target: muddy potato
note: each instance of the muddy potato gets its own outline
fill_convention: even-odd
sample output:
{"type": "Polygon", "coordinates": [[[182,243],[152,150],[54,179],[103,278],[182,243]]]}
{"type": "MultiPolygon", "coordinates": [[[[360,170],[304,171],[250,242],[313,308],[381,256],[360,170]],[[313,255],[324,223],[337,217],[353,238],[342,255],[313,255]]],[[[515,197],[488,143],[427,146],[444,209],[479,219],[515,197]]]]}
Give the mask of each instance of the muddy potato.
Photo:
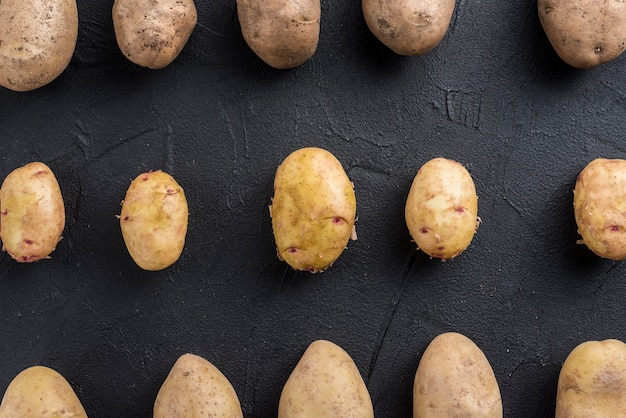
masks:
{"type": "Polygon", "coordinates": [[[78,397],[66,379],[59,372],[44,366],[32,366],[19,373],[9,384],[0,405],[0,418],[64,418],[87,418],[86,413],[78,397]]]}
{"type": "Polygon", "coordinates": [[[348,418],[363,418],[374,417],[372,402],[367,388],[353,359],[339,346],[329,341],[323,340],[317,340],[310,344],[293,370],[283,388],[279,401],[278,418],[303,418],[308,417],[325,418],[337,417],[348,418]]]}
{"type": "Polygon", "coordinates": [[[5,178],[0,189],[0,236],[4,250],[14,259],[19,262],[34,262],[48,257],[55,250],[65,226],[65,211],[63,199],[59,185],[55,176],[48,166],[40,162],[33,162],[14,170],[5,178]]]}
{"type": "Polygon", "coordinates": [[[112,17],[115,35],[119,47],[123,54],[132,62],[141,66],[153,69],[161,69],[172,63],[183,49],[191,35],[197,23],[197,12],[193,0],[115,0],[112,9],[112,17]]]}
{"type": "Polygon", "coordinates": [[[12,0],[1,0],[0,5],[0,85],[15,91],[30,91],[48,84],[59,76],[67,67],[74,53],[78,32],[78,13],[76,0],[32,0],[28,1],[12,0]]]}
{"type": "Polygon", "coordinates": [[[434,417],[503,417],[503,409],[499,387],[495,375],[487,358],[477,345],[469,338],[461,334],[453,332],[441,334],[432,340],[422,355],[415,376],[413,390],[413,418],[434,417]]]}
{"type": "Polygon", "coordinates": [[[435,48],[442,40],[448,29],[455,5],[455,0],[362,0],[362,8],[365,21],[371,32],[385,45],[398,54],[403,55],[421,55],[435,48]]]}
{"type": "Polygon", "coordinates": [[[478,225],[477,208],[477,196],[473,181],[468,171],[458,162],[442,158],[436,158],[429,161],[420,168],[414,179],[407,198],[405,209],[405,218],[410,234],[420,249],[432,257],[439,258],[444,260],[456,257],[470,245],[478,225]]]}
{"type": "Polygon", "coordinates": [[[274,194],[270,208],[273,230],[278,256],[296,270],[307,270],[314,273],[325,270],[341,255],[351,237],[355,239],[354,228],[356,209],[356,200],[353,186],[340,163],[330,152],[319,148],[302,148],[290,154],[277,169],[274,181],[274,194]]]}
{"type": "Polygon", "coordinates": [[[162,385],[155,400],[153,412],[153,418],[166,418],[175,417],[179,418],[214,417],[235,418],[244,416],[235,390],[224,374],[209,361],[199,356],[187,353],[183,355],[176,361],[162,385]]]}
{"type": "Polygon", "coordinates": [[[255,54],[270,66],[279,69],[293,68],[302,64],[310,58],[316,51],[319,39],[321,8],[320,0],[272,0],[268,1],[246,0],[236,0],[237,12],[243,38],[255,54]]]}
{"type": "Polygon", "coordinates": [[[119,218],[123,238],[130,254],[139,267],[152,271],[164,269],[176,262],[182,253],[186,236],[188,221],[188,206],[183,189],[170,175],[162,171],[154,171],[141,174],[134,179],[128,189],[122,204],[122,209],[119,218]]]}
{"type": "Polygon", "coordinates": [[[591,341],[583,342],[572,350],[563,364],[558,380],[555,418],[583,417],[623,417],[626,412],[626,345],[621,341],[612,339],[601,341],[591,341]]]}
{"type": "Polygon", "coordinates": [[[559,57],[571,66],[582,69],[594,67],[612,60],[621,55],[626,47],[626,3],[622,0],[538,0],[538,11],[541,24],[549,40],[559,57]]]}

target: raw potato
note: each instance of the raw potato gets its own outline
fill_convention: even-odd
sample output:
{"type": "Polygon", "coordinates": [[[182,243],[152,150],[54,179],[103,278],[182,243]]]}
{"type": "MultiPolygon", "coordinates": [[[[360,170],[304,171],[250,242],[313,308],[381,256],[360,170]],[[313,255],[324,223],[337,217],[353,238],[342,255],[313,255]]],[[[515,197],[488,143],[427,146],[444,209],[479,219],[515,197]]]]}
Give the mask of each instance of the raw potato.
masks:
{"type": "Polygon", "coordinates": [[[48,84],[59,76],[67,67],[74,53],[78,34],[78,13],[76,0],[1,0],[0,5],[0,85],[15,91],[30,91],[48,84]]]}
{"type": "Polygon", "coordinates": [[[539,18],[543,28],[554,49],[562,60],[574,67],[584,69],[594,67],[612,60],[621,55],[626,47],[626,2],[622,0],[537,0],[539,18]]]}
{"type": "Polygon", "coordinates": [[[43,366],[32,366],[19,373],[11,382],[7,388],[0,406],[0,418],[86,418],[87,415],[79,399],[70,385],[64,377],[53,369],[43,366]]]}
{"type": "Polygon", "coordinates": [[[283,260],[296,270],[307,270],[314,273],[325,270],[341,255],[351,237],[355,238],[354,227],[356,212],[356,199],[353,186],[339,161],[328,151],[318,148],[302,148],[291,153],[282,163],[277,170],[274,182],[274,195],[270,209],[273,230],[279,259],[283,260]]]}
{"type": "Polygon", "coordinates": [[[168,174],[160,170],[141,174],[135,178],[129,187],[122,203],[122,209],[119,217],[121,229],[125,243],[131,256],[138,266],[146,270],[154,271],[164,269],[176,262],[182,253],[185,241],[188,223],[188,207],[183,188],[168,174]]]}
{"type": "Polygon", "coordinates": [[[447,32],[455,6],[455,0],[362,0],[362,8],[365,21],[371,32],[384,44],[399,55],[419,55],[427,53],[439,44],[447,32]]]}
{"type": "Polygon", "coordinates": [[[460,254],[470,245],[479,223],[477,215],[477,196],[473,181],[468,171],[458,162],[442,158],[436,158],[429,161],[420,168],[414,179],[408,195],[405,210],[405,217],[408,228],[413,239],[420,249],[432,257],[439,258],[444,260],[454,258],[460,254]]]}
{"type": "Polygon", "coordinates": [[[621,341],[612,339],[601,341],[589,341],[582,343],[572,350],[562,366],[558,381],[555,417],[560,418],[589,417],[623,417],[626,412],[626,345],[621,341]]]}
{"type": "Polygon", "coordinates": [[[372,402],[367,388],[353,359],[339,346],[331,342],[323,340],[317,340],[310,344],[295,367],[284,386],[279,401],[278,418],[306,418],[311,417],[322,418],[326,417],[359,418],[374,417],[372,402]]]}
{"type": "Polygon", "coordinates": [[[310,58],[316,51],[319,39],[321,8],[320,0],[271,0],[267,1],[249,0],[236,0],[237,11],[243,37],[250,48],[266,63],[272,67],[279,69],[293,68],[302,64],[310,58]]]}
{"type": "Polygon", "coordinates": [[[161,69],[172,63],[183,49],[191,35],[197,23],[197,12],[193,0],[115,0],[112,9],[112,16],[115,34],[118,45],[123,54],[133,63],[152,69],[161,69]]]}
{"type": "Polygon", "coordinates": [[[597,255],[604,258],[619,260],[626,259],[626,160],[598,158],[592,161],[582,170],[577,179],[574,191],[574,211],[579,233],[582,237],[582,242],[597,255]]]}
{"type": "Polygon", "coordinates": [[[184,354],[176,361],[158,393],[155,401],[153,418],[168,418],[172,417],[183,418],[217,417],[232,418],[243,417],[241,406],[234,388],[224,374],[211,363],[202,357],[191,354],[184,354]]]}
{"type": "Polygon", "coordinates": [[[499,387],[492,368],[484,354],[474,342],[464,335],[454,332],[442,333],[432,340],[422,356],[415,377],[413,391],[413,418],[434,417],[503,417],[503,409],[499,387]]]}
{"type": "Polygon", "coordinates": [[[48,166],[40,162],[33,162],[14,170],[5,178],[0,189],[0,235],[3,245],[3,249],[14,259],[19,262],[33,262],[50,257],[60,239],[65,226],[65,211],[63,199],[59,185],[55,176],[48,166]]]}

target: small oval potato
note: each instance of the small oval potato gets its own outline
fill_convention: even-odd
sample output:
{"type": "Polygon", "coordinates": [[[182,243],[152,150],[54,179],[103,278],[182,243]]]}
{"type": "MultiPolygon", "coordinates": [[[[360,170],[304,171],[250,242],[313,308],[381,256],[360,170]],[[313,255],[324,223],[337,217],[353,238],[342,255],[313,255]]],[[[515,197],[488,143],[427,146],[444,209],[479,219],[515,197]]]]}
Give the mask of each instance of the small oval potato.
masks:
{"type": "Polygon", "coordinates": [[[237,10],[243,38],[255,54],[270,66],[279,69],[293,68],[302,64],[310,58],[316,51],[319,39],[321,8],[320,0],[276,0],[268,1],[246,0],[236,0],[237,10]]]}
{"type": "Polygon", "coordinates": [[[385,45],[399,55],[421,55],[427,53],[439,44],[447,32],[455,6],[455,0],[362,0],[362,8],[365,21],[371,32],[385,45]]]}
{"type": "Polygon", "coordinates": [[[153,418],[168,418],[223,417],[234,418],[243,417],[241,406],[235,390],[224,374],[210,362],[199,356],[187,353],[181,356],[174,364],[159,391],[155,400],[153,418]]]}
{"type": "Polygon", "coordinates": [[[582,237],[582,242],[597,255],[604,258],[616,260],[626,259],[626,160],[598,158],[590,162],[581,172],[578,176],[574,191],[574,211],[579,233],[582,237]]]}
{"type": "Polygon", "coordinates": [[[453,258],[459,255],[470,245],[479,223],[477,215],[477,196],[473,181],[468,171],[458,162],[442,158],[436,158],[429,161],[420,168],[414,179],[408,195],[405,210],[405,217],[408,228],[413,239],[421,250],[430,256],[444,260],[453,258]]]}
{"type": "Polygon", "coordinates": [[[621,341],[612,339],[601,341],[591,341],[583,342],[572,350],[563,364],[558,380],[555,418],[583,417],[622,417],[626,412],[626,345],[621,341]]]}
{"type": "Polygon", "coordinates": [[[494,418],[503,416],[503,407],[499,388],[496,378],[489,362],[484,354],[474,342],[464,335],[454,332],[442,333],[433,339],[424,352],[418,366],[415,377],[413,389],[413,418],[438,417],[490,417],[494,418]]]}
{"type": "Polygon", "coordinates": [[[369,393],[357,367],[352,358],[339,346],[329,341],[317,340],[310,344],[295,367],[284,386],[279,401],[278,418],[336,417],[349,418],[363,418],[374,417],[373,407],[369,393]]]}
{"type": "Polygon", "coordinates": [[[33,162],[14,170],[5,178],[0,189],[0,235],[3,245],[3,249],[14,259],[19,262],[33,262],[50,257],[60,239],[65,226],[65,211],[63,199],[59,185],[55,176],[48,166],[40,162],[33,162]]]}
{"type": "Polygon", "coordinates": [[[122,203],[122,209],[119,217],[121,229],[125,243],[131,256],[138,266],[145,270],[155,271],[164,269],[176,262],[182,253],[186,236],[188,221],[188,207],[183,188],[168,174],[160,170],[141,174],[135,178],[129,187],[122,203]]]}
{"type": "Polygon", "coordinates": [[[119,47],[123,54],[133,63],[152,69],[161,69],[172,63],[178,56],[183,49],[191,35],[197,23],[197,12],[193,0],[115,0],[112,9],[112,17],[116,39],[119,47]]]}
{"type": "Polygon", "coordinates": [[[59,372],[44,366],[32,366],[19,373],[11,382],[7,388],[0,406],[0,417],[5,418],[19,417],[24,418],[59,418],[63,417],[82,418],[88,417],[78,397],[66,379],[59,372]]]}
{"type": "Polygon", "coordinates": [[[325,270],[341,255],[351,237],[355,238],[354,227],[356,212],[356,199],[353,186],[340,163],[330,152],[319,148],[304,148],[295,151],[288,156],[277,169],[274,182],[274,194],[270,208],[273,230],[279,259],[286,261],[295,270],[306,270],[314,273],[325,270]]]}
{"type": "Polygon", "coordinates": [[[78,34],[78,12],[76,0],[1,0],[0,5],[0,85],[15,91],[30,91],[48,84],[58,77],[67,67],[74,53],[78,34]]]}

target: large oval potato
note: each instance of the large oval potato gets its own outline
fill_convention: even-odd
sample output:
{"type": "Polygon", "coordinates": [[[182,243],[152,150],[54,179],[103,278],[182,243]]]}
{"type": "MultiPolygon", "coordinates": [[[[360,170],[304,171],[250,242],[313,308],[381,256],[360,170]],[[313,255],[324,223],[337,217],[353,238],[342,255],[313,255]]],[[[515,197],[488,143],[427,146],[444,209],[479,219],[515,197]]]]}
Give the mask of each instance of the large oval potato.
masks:
{"type": "Polygon", "coordinates": [[[55,250],[65,226],[65,211],[63,199],[59,185],[56,178],[50,168],[42,162],[33,162],[14,170],[5,178],[0,189],[0,235],[3,245],[3,249],[14,259],[19,262],[33,262],[47,258],[55,250]]]}
{"type": "Polygon", "coordinates": [[[559,57],[571,66],[582,69],[594,67],[612,60],[621,55],[626,47],[626,3],[622,0],[538,0],[537,4],[540,22],[549,40],[559,57]]]}
{"type": "Polygon", "coordinates": [[[469,338],[461,334],[453,332],[441,334],[433,339],[424,352],[418,366],[414,380],[413,393],[413,418],[438,417],[490,417],[494,418],[503,416],[503,407],[499,387],[494,373],[488,360],[480,348],[469,338]]]}
{"type": "Polygon", "coordinates": [[[74,53],[78,34],[78,12],[76,0],[1,0],[0,5],[0,85],[15,91],[30,91],[48,84],[59,76],[67,67],[74,53]]]}
{"type": "Polygon", "coordinates": [[[186,236],[188,221],[188,206],[183,189],[169,174],[159,170],[141,174],[134,179],[128,189],[122,204],[122,209],[119,217],[121,229],[125,243],[131,256],[138,266],[146,270],[162,270],[176,262],[182,253],[186,236]]]}
{"type": "Polygon", "coordinates": [[[290,154],[277,169],[274,181],[274,194],[270,208],[270,212],[278,256],[296,270],[307,270],[314,273],[325,270],[341,255],[351,237],[355,238],[354,227],[356,212],[356,199],[353,186],[339,161],[328,151],[318,148],[302,148],[290,154]]]}
{"type": "Polygon", "coordinates": [[[455,0],[362,0],[362,8],[365,21],[371,32],[384,44],[399,55],[421,55],[435,48],[441,41],[447,32],[455,6],[455,0]]]}
{"type": "Polygon", "coordinates": [[[310,417],[323,418],[341,417],[346,418],[374,418],[372,402],[367,388],[353,359],[339,346],[329,341],[323,340],[317,340],[310,344],[293,370],[283,388],[279,401],[278,418],[306,418],[310,417]]]}
{"type": "Polygon", "coordinates": [[[626,413],[626,345],[621,341],[613,339],[599,341],[585,341],[573,349],[565,361],[560,372],[558,381],[555,417],[560,418],[583,417],[623,417],[626,413]]]}
{"type": "Polygon", "coordinates": [[[432,257],[439,258],[444,260],[454,258],[463,252],[471,243],[479,222],[477,215],[477,195],[473,181],[468,171],[458,162],[442,158],[436,158],[429,161],[419,169],[414,179],[407,198],[405,209],[405,217],[408,228],[413,239],[420,249],[432,257]]]}
{"type": "Polygon", "coordinates": [[[197,23],[197,12],[193,0],[115,0],[112,9],[112,17],[116,39],[119,47],[123,54],[132,62],[141,66],[153,69],[161,69],[172,63],[183,49],[191,35],[197,23]]]}
{"type": "Polygon", "coordinates": [[[590,162],[578,175],[574,191],[574,212],[579,234],[582,238],[581,242],[586,244],[588,248],[600,257],[617,260],[626,259],[626,160],[598,158],[590,162]]]}
{"type": "Polygon", "coordinates": [[[270,66],[279,69],[293,68],[302,64],[310,58],[316,51],[319,39],[321,8],[320,0],[274,0],[268,1],[246,0],[236,0],[237,12],[243,38],[255,54],[270,66]]]}

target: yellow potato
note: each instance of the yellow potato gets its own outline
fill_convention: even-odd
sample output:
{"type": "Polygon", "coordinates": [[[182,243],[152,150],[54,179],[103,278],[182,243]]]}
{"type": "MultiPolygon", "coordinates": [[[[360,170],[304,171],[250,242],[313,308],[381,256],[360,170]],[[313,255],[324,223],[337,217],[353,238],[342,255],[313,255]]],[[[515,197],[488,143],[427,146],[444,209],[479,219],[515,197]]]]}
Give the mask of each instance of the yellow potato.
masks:
{"type": "Polygon", "coordinates": [[[3,249],[14,259],[19,262],[33,262],[47,258],[55,249],[57,244],[60,240],[65,224],[65,211],[63,199],[59,185],[56,178],[48,166],[40,162],[33,162],[14,170],[5,178],[0,189],[0,235],[3,245],[3,249]]]}
{"type": "Polygon", "coordinates": [[[430,51],[439,44],[447,32],[455,6],[455,0],[362,0],[362,8],[365,21],[371,32],[384,44],[399,55],[420,55],[430,51]]]}
{"type": "Polygon", "coordinates": [[[410,234],[420,249],[432,257],[439,258],[444,260],[453,258],[459,255],[470,245],[479,223],[477,215],[477,196],[473,181],[468,171],[458,162],[442,158],[436,158],[429,161],[420,168],[414,179],[407,198],[405,209],[405,218],[410,234]]]}
{"type": "Polygon", "coordinates": [[[188,207],[183,188],[168,174],[160,170],[141,174],[135,178],[129,187],[122,203],[122,209],[119,217],[121,229],[125,243],[131,256],[138,266],[144,269],[153,271],[164,269],[176,262],[182,253],[186,237],[188,222],[188,207]]]}
{"type": "Polygon", "coordinates": [[[197,23],[197,12],[193,0],[115,0],[112,9],[112,17],[115,35],[119,47],[123,54],[132,62],[141,66],[153,69],[161,69],[172,63],[183,49],[191,35],[197,23]]]}
{"type": "Polygon", "coordinates": [[[310,344],[295,367],[284,386],[279,401],[278,418],[330,418],[334,417],[351,418],[363,418],[374,417],[372,402],[366,386],[354,361],[342,348],[331,342],[323,340],[317,340],[310,344]]]}
{"type": "Polygon", "coordinates": [[[247,0],[236,0],[237,11],[243,37],[250,48],[267,64],[278,69],[284,69],[299,66],[309,59],[316,51],[319,39],[321,8],[320,0],[271,0],[267,1],[247,0]]]}
{"type": "Polygon", "coordinates": [[[503,407],[499,387],[494,373],[485,355],[475,343],[464,335],[454,332],[442,333],[432,340],[423,354],[418,366],[415,377],[413,391],[413,418],[434,417],[477,417],[503,417],[503,407]]]}
{"type": "Polygon", "coordinates": [[[291,153],[282,163],[277,170],[274,182],[274,194],[270,208],[273,230],[279,258],[298,270],[307,270],[314,273],[325,270],[341,255],[351,237],[355,238],[354,227],[356,212],[356,200],[353,186],[340,163],[330,152],[319,148],[302,148],[291,153]]]}
{"type": "Polygon", "coordinates": [[[202,357],[191,354],[183,354],[174,364],[158,393],[155,401],[153,413],[153,418],[169,418],[173,417],[182,418],[218,417],[231,418],[243,417],[241,406],[234,388],[224,374],[211,363],[202,357]]]}
{"type": "Polygon", "coordinates": [[[67,67],[74,53],[78,32],[78,13],[76,0],[1,0],[0,5],[0,85],[15,91],[30,91],[48,84],[59,76],[67,67]]]}
{"type": "Polygon", "coordinates": [[[611,339],[602,341],[585,341],[573,349],[563,364],[558,380],[555,418],[588,417],[605,418],[622,417],[626,414],[626,344],[618,340],[611,339]]]}
{"type": "Polygon", "coordinates": [[[0,406],[0,418],[86,418],[87,415],[80,401],[71,386],[63,376],[53,369],[43,366],[32,366],[19,373],[11,382],[6,390],[0,406]]]}

